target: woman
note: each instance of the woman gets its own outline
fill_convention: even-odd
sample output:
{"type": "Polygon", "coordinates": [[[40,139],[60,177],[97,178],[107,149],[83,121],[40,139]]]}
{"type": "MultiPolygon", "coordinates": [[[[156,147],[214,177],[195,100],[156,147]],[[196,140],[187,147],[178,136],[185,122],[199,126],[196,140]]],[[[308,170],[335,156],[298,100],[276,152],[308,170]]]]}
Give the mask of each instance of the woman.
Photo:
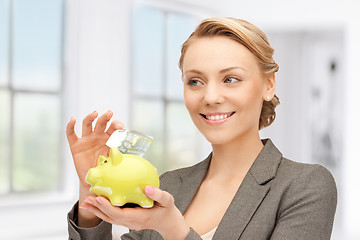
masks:
{"type": "Polygon", "coordinates": [[[213,150],[207,159],[194,166],[165,173],[161,177],[160,189],[149,186],[145,189],[147,195],[157,203],[152,209],[122,209],[112,206],[107,199],[89,194],[89,187],[84,180],[88,169],[94,166],[99,155],[106,155],[108,151],[105,142],[114,131],[124,127],[119,121],[114,120],[106,131],[105,127],[113,115],[110,111],[99,117],[93,131],[92,124],[97,116],[96,112],[91,113],[83,120],[82,137],[78,138],[74,132],[75,118],[70,120],[67,127],[67,134],[75,165],[80,181],[80,194],[79,201],[68,215],[69,225],[69,234],[72,239],[111,239],[111,224],[118,224],[133,230],[128,234],[123,235],[121,239],[308,239],[330,239],[337,200],[336,186],[332,175],[322,166],[297,163],[282,157],[281,153],[269,139],[260,140],[259,129],[270,125],[275,120],[275,108],[279,103],[275,90],[275,73],[279,69],[272,56],[274,52],[262,31],[246,21],[230,18],[213,18],[204,20],[196,29],[183,45],[179,65],[182,72],[185,104],[194,123],[199,130],[211,144],[213,150]]]}

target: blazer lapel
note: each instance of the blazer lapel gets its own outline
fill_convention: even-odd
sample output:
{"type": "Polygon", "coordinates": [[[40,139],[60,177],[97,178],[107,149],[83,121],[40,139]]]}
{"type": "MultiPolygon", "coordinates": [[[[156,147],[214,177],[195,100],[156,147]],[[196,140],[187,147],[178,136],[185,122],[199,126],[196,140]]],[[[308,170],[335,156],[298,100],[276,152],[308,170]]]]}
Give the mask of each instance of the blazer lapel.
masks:
{"type": "Polygon", "coordinates": [[[254,162],[239,188],[218,227],[213,238],[214,240],[227,239],[239,239],[242,233],[270,189],[270,185],[265,183],[267,183],[276,176],[276,172],[281,160],[282,155],[276,148],[269,139],[263,141],[264,147],[254,162]]]}
{"type": "Polygon", "coordinates": [[[188,172],[188,173],[181,176],[180,177],[181,184],[175,198],[175,204],[180,211],[183,215],[196,194],[207,172],[210,162],[212,154],[210,154],[207,158],[198,164],[193,168],[189,168],[192,170],[188,172]]]}

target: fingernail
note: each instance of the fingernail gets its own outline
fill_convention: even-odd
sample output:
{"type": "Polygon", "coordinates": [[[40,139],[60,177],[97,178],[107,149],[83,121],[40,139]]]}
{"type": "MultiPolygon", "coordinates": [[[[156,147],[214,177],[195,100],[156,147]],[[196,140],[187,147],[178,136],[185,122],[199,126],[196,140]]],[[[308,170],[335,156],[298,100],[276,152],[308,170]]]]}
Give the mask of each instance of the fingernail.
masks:
{"type": "Polygon", "coordinates": [[[145,188],[145,192],[150,195],[154,193],[155,189],[154,188],[150,186],[146,186],[145,188]]]}
{"type": "Polygon", "coordinates": [[[101,205],[102,203],[99,197],[96,198],[96,199],[99,204],[101,205]]]}
{"type": "Polygon", "coordinates": [[[90,204],[93,204],[93,202],[87,199],[84,200],[84,201],[90,204]]]}
{"type": "Polygon", "coordinates": [[[81,209],[87,210],[88,208],[87,207],[79,206],[80,210],[81,209]]]}

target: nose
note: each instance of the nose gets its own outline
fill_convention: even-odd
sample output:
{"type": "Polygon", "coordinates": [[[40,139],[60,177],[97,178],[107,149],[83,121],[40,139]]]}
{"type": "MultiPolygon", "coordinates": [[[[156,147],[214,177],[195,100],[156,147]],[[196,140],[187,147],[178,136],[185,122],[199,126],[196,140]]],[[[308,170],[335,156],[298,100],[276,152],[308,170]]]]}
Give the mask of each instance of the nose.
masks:
{"type": "Polygon", "coordinates": [[[216,85],[217,84],[209,83],[206,87],[204,92],[203,101],[204,104],[207,105],[219,104],[223,102],[224,100],[223,91],[222,93],[221,87],[216,85]]]}

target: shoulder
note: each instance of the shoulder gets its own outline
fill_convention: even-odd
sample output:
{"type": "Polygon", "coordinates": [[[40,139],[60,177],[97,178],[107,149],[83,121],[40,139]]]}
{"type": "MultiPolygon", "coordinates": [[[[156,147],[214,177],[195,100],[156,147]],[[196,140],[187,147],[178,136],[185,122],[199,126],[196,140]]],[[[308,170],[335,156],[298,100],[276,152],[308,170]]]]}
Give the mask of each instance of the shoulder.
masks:
{"type": "Polygon", "coordinates": [[[308,164],[295,162],[285,158],[283,158],[279,166],[276,178],[272,185],[272,189],[282,193],[282,210],[298,204],[309,207],[312,205],[316,205],[320,208],[326,208],[332,212],[336,208],[337,202],[337,189],[335,181],[329,170],[322,166],[317,164],[308,164]]]}
{"type": "Polygon", "coordinates": [[[280,163],[277,174],[276,178],[283,181],[287,182],[298,187],[315,188],[321,188],[325,187],[327,189],[332,190],[336,192],[336,185],[333,176],[328,169],[318,164],[311,164],[301,163],[290,160],[286,158],[283,158],[280,163]]]}
{"type": "Polygon", "coordinates": [[[272,235],[274,239],[290,239],[295,235],[300,239],[330,239],[337,202],[337,188],[332,174],[323,166],[316,164],[308,164],[295,162],[285,158],[282,158],[277,170],[276,176],[270,183],[270,190],[268,195],[271,205],[275,209],[274,214],[276,221],[276,226],[272,235]]]}

